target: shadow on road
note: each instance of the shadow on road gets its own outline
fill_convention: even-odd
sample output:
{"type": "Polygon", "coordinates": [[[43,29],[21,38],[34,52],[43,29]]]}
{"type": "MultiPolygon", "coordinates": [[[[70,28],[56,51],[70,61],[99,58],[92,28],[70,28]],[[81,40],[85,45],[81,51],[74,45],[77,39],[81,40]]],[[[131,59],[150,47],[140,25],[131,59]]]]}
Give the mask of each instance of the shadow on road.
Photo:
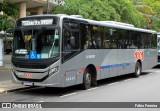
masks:
{"type": "Polygon", "coordinates": [[[154,68],[153,66],[153,69],[160,69],[160,64],[158,66],[157,64],[154,68]]]}

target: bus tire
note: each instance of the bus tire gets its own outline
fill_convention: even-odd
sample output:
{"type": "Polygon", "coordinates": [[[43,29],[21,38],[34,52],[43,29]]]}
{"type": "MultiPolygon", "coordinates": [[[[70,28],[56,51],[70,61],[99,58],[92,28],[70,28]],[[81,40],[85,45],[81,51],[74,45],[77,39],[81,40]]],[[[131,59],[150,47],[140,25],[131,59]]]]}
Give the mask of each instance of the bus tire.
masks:
{"type": "Polygon", "coordinates": [[[85,89],[85,90],[90,88],[91,86],[91,74],[89,69],[86,69],[83,76],[83,81],[82,88],[85,89]]]}
{"type": "Polygon", "coordinates": [[[140,76],[142,71],[142,67],[140,63],[141,62],[137,62],[135,66],[135,71],[134,75],[135,77],[139,77],[140,76]]]}

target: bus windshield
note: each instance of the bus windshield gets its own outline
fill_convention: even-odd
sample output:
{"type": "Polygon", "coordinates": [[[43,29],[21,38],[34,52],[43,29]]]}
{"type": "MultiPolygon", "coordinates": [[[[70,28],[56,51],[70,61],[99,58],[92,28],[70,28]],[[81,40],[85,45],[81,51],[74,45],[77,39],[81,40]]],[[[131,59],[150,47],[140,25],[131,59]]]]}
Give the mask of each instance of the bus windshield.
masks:
{"type": "Polygon", "coordinates": [[[38,30],[33,29],[17,30],[14,32],[13,45],[13,57],[17,58],[28,59],[44,59],[51,58],[59,56],[59,33],[58,29],[47,29],[43,28],[38,30]]]}

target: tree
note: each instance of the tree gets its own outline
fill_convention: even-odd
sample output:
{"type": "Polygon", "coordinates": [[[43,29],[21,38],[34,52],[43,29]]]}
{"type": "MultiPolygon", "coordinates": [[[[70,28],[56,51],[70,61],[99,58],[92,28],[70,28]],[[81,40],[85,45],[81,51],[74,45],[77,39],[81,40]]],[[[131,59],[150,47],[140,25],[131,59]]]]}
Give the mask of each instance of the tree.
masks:
{"type": "Polygon", "coordinates": [[[108,1],[110,2],[109,4],[113,7],[114,7],[116,11],[121,17],[121,21],[127,23],[133,24],[138,27],[144,27],[144,26],[146,22],[146,21],[143,17],[143,15],[139,13],[131,2],[130,0],[112,0],[108,1]]]}
{"type": "Polygon", "coordinates": [[[16,18],[18,15],[18,7],[15,5],[8,2],[0,2],[0,13],[2,10],[4,14],[2,15],[0,15],[0,30],[3,30],[13,27],[13,23],[14,24],[12,20],[12,18],[16,18]]]}
{"type": "Polygon", "coordinates": [[[113,21],[120,21],[133,24],[138,27],[144,27],[146,20],[140,12],[136,10],[136,9],[133,4],[132,4],[130,0],[65,0],[65,5],[63,6],[58,6],[53,8],[52,13],[61,13],[65,14],[72,15],[76,14],[81,15],[85,18],[102,21],[112,20],[113,21]]]}
{"type": "Polygon", "coordinates": [[[108,2],[105,2],[101,0],[65,0],[65,4],[64,6],[60,6],[54,7],[54,10],[53,8],[52,13],[61,13],[71,15],[81,15],[85,18],[87,18],[95,20],[113,20],[120,21],[120,15],[116,13],[116,11],[113,7],[109,6],[108,2]]]}
{"type": "Polygon", "coordinates": [[[151,28],[155,30],[160,31],[160,1],[158,0],[144,0],[145,4],[149,6],[149,8],[150,6],[154,14],[153,15],[149,15],[150,19],[151,17],[152,23],[150,25],[151,28]]]}

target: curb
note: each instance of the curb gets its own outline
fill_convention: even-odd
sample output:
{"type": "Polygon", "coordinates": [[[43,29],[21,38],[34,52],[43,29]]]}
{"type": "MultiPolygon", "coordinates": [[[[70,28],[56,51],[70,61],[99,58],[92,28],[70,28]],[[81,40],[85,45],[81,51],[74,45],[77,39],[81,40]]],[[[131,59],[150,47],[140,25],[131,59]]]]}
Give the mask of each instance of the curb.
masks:
{"type": "Polygon", "coordinates": [[[4,66],[0,66],[0,70],[7,70],[11,69],[11,66],[9,65],[2,65],[4,66]]]}
{"type": "Polygon", "coordinates": [[[23,90],[33,88],[32,86],[25,86],[21,88],[11,89],[5,91],[7,92],[11,92],[23,90]]]}
{"type": "Polygon", "coordinates": [[[12,92],[22,90],[24,90],[28,88],[33,88],[30,86],[25,86],[20,84],[16,84],[11,81],[13,80],[7,80],[0,82],[0,94],[7,92],[5,93],[10,92],[12,92]]]}
{"type": "Polygon", "coordinates": [[[34,87],[25,86],[20,88],[9,89],[5,88],[7,89],[1,89],[0,87],[0,94],[11,92],[23,90],[32,88],[34,87]]]}

